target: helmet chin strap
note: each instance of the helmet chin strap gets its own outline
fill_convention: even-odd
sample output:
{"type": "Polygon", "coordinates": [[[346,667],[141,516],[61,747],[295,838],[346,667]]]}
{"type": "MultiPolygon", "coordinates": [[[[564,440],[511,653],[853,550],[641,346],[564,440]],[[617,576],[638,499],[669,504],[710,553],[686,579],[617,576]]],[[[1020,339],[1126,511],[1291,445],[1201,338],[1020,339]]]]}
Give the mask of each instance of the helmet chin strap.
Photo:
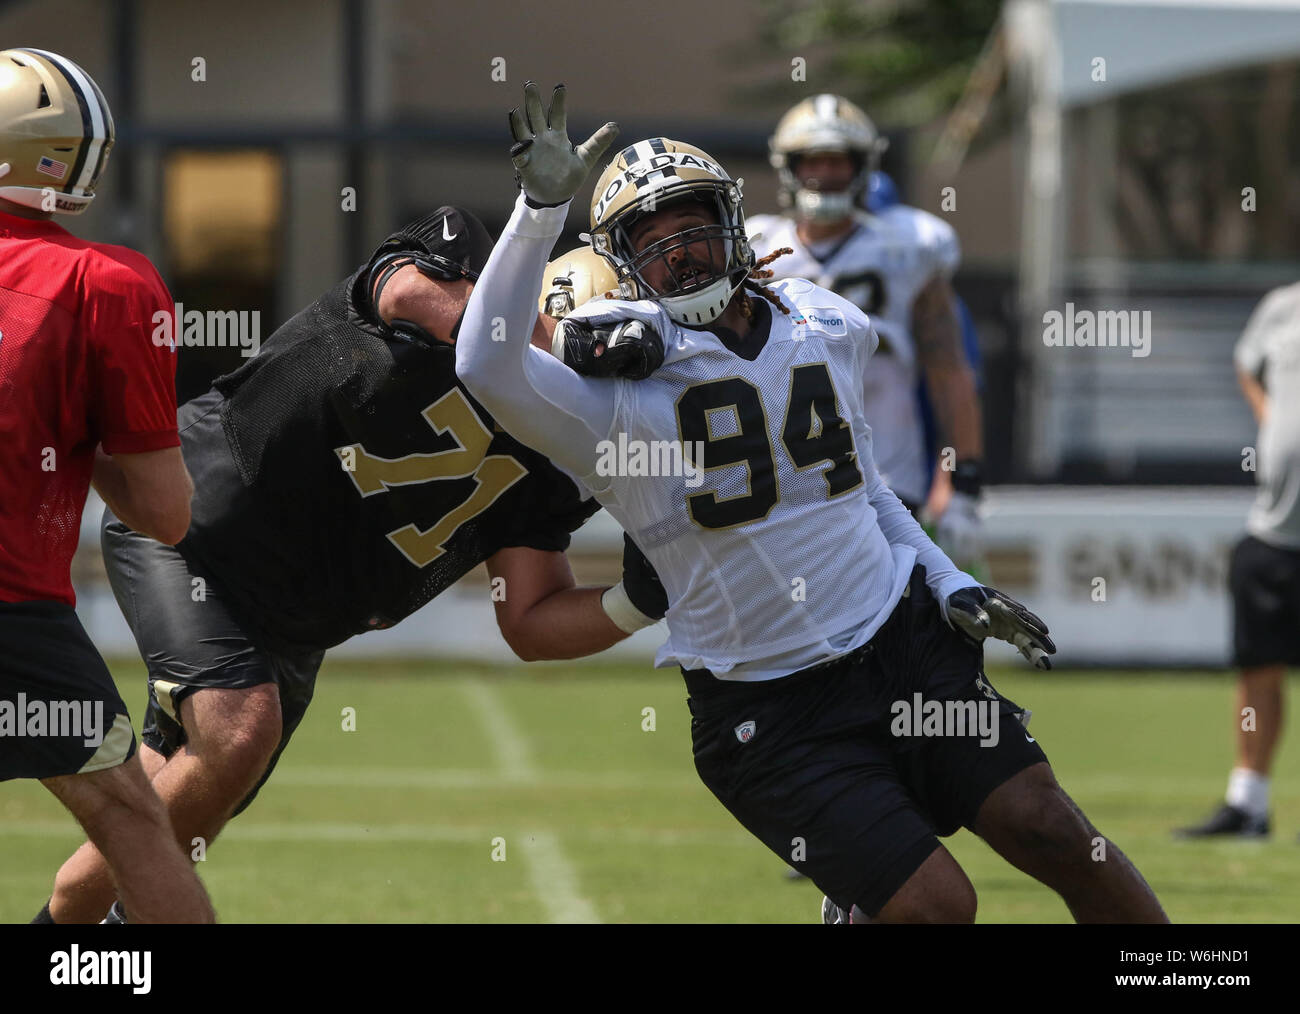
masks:
{"type": "Polygon", "coordinates": [[[744,274],[734,284],[729,276],[725,276],[699,291],[685,296],[661,297],[657,299],[671,318],[678,323],[690,326],[708,325],[720,317],[725,310],[735,292],[743,284],[744,274]]]}

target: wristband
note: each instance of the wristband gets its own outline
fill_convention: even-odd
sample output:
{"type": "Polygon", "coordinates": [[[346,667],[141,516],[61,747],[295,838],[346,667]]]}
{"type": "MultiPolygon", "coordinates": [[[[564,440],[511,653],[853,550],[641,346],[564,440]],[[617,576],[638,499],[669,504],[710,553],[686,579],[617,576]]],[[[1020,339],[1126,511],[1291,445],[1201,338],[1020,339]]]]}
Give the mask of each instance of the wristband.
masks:
{"type": "Polygon", "coordinates": [[[607,615],[614,624],[626,633],[631,634],[639,630],[652,625],[657,621],[644,615],[630,600],[621,580],[618,584],[606,590],[601,597],[601,605],[607,615]]]}
{"type": "Polygon", "coordinates": [[[954,491],[974,497],[979,497],[982,487],[982,465],[980,461],[971,459],[957,462],[952,475],[952,483],[954,491]]]}
{"type": "Polygon", "coordinates": [[[535,201],[525,192],[525,203],[530,207],[537,210],[548,208],[560,207],[568,203],[571,199],[555,203],[548,204],[535,201]]]}

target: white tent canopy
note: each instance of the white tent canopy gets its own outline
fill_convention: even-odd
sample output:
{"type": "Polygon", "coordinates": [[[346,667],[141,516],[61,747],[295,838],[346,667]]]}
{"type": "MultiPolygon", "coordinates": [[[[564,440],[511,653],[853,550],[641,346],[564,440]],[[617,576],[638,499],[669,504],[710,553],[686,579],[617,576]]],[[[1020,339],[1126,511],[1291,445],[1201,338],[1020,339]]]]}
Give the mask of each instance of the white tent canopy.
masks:
{"type": "MultiPolygon", "coordinates": [[[[1112,207],[1114,174],[1106,171],[1115,141],[1113,108],[1080,118],[1068,114],[1127,95],[1238,68],[1257,66],[1300,56],[1300,0],[1007,0],[1002,25],[1007,72],[1023,110],[1025,183],[1022,199],[1019,306],[1025,335],[1042,330],[1044,310],[1063,306],[1062,282],[1066,267],[1067,187],[1080,189],[1092,209],[1112,207]],[[1071,140],[1089,146],[1093,160],[1086,175],[1071,172],[1065,161],[1067,128],[1086,119],[1090,133],[1071,140]],[[1104,81],[1098,72],[1097,58],[1104,60],[1104,81]]],[[[1118,379],[1107,371],[1115,362],[1099,357],[1067,359],[1031,340],[1025,348],[1036,361],[1026,403],[1029,459],[1034,470],[1050,471],[1071,441],[1136,452],[1138,437],[1172,455],[1183,437],[1160,430],[1171,420],[1204,445],[1219,431],[1235,433],[1233,415],[1241,410],[1227,366],[1221,391],[1201,369],[1211,349],[1221,349],[1235,327],[1221,318],[1226,309],[1201,303],[1189,320],[1180,300],[1149,297],[1146,304],[1158,306],[1162,327],[1181,336],[1175,355],[1145,368],[1146,383],[1155,386],[1196,378],[1207,400],[1202,418],[1189,422],[1165,402],[1134,397],[1116,403],[1106,398],[1126,390],[1133,368],[1121,368],[1118,379]],[[1117,417],[1134,427],[1122,441],[1106,436],[1117,417]],[[1228,398],[1215,408],[1214,397],[1228,398]]],[[[1115,292],[1132,280],[1131,266],[1102,258],[1092,265],[1094,280],[1110,274],[1115,292]]]]}
{"type": "Polygon", "coordinates": [[[1021,265],[1022,310],[1031,316],[1049,300],[1062,255],[1061,210],[1063,120],[1066,108],[1112,100],[1118,95],[1239,66],[1251,66],[1300,54],[1300,0],[1008,0],[1002,20],[1009,75],[1025,100],[1026,181],[1022,222],[1021,265]],[[1105,80],[1095,80],[1094,62],[1098,58],[1105,59],[1105,80]]]}
{"type": "Polygon", "coordinates": [[[1051,5],[1059,54],[1061,101],[1067,107],[1113,98],[1116,94],[1149,88],[1194,76],[1288,57],[1300,52],[1300,2],[1296,0],[1053,0],[1051,5]],[[1093,60],[1099,57],[1105,60],[1105,83],[1093,81],[1093,60]]]}

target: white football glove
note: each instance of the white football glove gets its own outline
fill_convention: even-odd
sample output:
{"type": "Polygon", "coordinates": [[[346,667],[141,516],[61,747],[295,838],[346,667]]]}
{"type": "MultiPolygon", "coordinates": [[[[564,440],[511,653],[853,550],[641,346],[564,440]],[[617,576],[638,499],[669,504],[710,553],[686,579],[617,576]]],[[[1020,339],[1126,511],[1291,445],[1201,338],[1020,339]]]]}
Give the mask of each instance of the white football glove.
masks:
{"type": "Polygon", "coordinates": [[[960,570],[969,570],[983,559],[983,524],[978,512],[978,499],[968,494],[954,491],[945,509],[934,524],[934,541],[960,570]]]}
{"type": "Polygon", "coordinates": [[[565,89],[563,85],[555,86],[549,111],[544,110],[539,88],[530,80],[526,84],[523,112],[517,107],[509,113],[510,128],[515,142],[510,153],[519,183],[528,198],[539,205],[560,205],[572,199],[600,157],[616,137],[619,128],[612,122],[607,123],[576,149],[568,139],[565,89]]]}

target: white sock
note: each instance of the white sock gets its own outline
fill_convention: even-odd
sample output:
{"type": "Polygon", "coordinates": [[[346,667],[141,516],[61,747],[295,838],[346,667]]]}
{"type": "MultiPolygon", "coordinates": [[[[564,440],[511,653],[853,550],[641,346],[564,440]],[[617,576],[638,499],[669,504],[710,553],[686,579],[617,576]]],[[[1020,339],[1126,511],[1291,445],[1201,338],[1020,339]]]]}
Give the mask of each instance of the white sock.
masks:
{"type": "Polygon", "coordinates": [[[1234,806],[1255,818],[1261,818],[1267,816],[1269,805],[1269,778],[1252,770],[1244,768],[1234,768],[1230,773],[1225,799],[1228,804],[1234,806]]]}

